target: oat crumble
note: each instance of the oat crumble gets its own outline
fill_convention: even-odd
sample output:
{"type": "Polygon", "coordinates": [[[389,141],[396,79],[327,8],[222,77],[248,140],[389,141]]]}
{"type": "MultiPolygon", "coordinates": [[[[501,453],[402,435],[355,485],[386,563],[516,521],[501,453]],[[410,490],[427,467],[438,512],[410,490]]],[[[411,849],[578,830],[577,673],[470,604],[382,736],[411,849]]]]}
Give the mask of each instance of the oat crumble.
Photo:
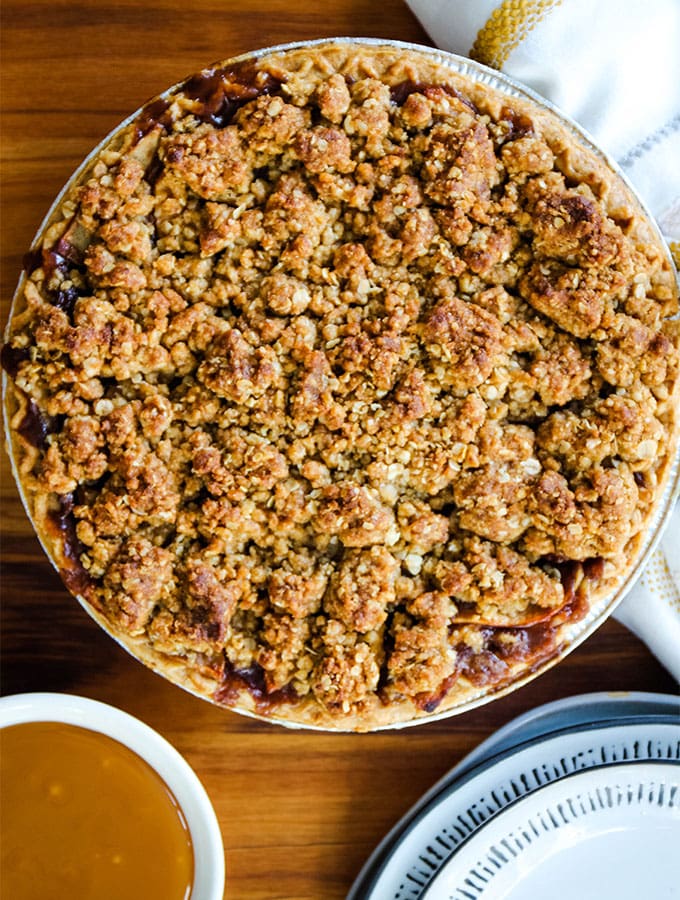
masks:
{"type": "Polygon", "coordinates": [[[678,359],[677,289],[662,247],[626,189],[550,115],[438,66],[423,53],[330,44],[207,69],[147,108],[93,162],[28,260],[26,279],[4,349],[15,457],[34,520],[71,590],[85,598],[102,622],[153,667],[218,702],[297,722],[365,729],[451,707],[472,692],[496,690],[559,652],[563,633],[634,559],[636,543],[656,503],[677,435],[678,359]]]}

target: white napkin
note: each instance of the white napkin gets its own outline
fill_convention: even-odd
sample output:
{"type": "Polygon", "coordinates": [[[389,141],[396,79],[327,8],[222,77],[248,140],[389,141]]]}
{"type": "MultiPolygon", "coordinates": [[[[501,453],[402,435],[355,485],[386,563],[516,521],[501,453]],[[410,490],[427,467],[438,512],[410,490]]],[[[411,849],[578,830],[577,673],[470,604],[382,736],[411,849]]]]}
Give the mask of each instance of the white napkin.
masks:
{"type": "MultiPolygon", "coordinates": [[[[495,67],[538,92],[578,122],[621,167],[654,216],[680,265],[680,0],[471,0],[406,0],[437,46],[495,67]]],[[[638,581],[617,609],[616,616],[646,642],[680,682],[680,503],[678,503],[659,545],[638,581]]]]}
{"type": "Polygon", "coordinates": [[[614,616],[629,628],[648,645],[658,658],[680,683],[680,503],[676,503],[674,512],[664,532],[658,549],[654,551],[640,578],[615,611],[614,616]]]}

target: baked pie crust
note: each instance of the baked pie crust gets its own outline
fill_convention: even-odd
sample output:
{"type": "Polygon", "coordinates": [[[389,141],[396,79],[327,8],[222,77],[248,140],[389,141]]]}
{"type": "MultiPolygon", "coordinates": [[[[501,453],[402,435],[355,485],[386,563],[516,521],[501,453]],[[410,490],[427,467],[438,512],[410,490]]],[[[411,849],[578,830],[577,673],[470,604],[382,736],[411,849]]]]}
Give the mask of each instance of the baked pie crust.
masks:
{"type": "Polygon", "coordinates": [[[665,247],[631,192],[613,170],[552,113],[452,70],[427,51],[331,41],[215,65],[153,102],[105,144],[70,188],[28,259],[3,348],[9,428],[17,477],[35,527],[70,591],[82,598],[97,620],[147,665],[214,702],[290,723],[359,731],[416,720],[504,690],[558,657],[569,644],[571,630],[635,565],[646,526],[659,506],[678,438],[678,291],[665,247]]]}

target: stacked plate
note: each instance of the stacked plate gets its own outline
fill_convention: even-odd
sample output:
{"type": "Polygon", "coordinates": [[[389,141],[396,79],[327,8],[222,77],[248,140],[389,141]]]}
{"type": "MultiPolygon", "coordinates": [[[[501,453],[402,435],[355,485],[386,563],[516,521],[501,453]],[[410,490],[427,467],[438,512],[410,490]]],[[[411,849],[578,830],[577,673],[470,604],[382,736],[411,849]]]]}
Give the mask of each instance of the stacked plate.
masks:
{"type": "Polygon", "coordinates": [[[388,834],[370,857],[348,895],[348,900],[524,900],[549,897],[571,900],[653,897],[658,900],[680,897],[680,698],[663,694],[631,693],[616,695],[598,693],[580,696],[542,706],[518,718],[488,739],[431,789],[388,834]]]}

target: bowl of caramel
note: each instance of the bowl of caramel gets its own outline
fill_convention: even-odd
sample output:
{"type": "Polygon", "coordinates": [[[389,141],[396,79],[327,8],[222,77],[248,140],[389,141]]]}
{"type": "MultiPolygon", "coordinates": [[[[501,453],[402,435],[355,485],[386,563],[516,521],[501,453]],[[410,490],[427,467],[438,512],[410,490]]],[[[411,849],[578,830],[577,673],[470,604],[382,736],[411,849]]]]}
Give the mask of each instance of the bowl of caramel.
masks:
{"type": "Polygon", "coordinates": [[[224,855],[220,829],[211,803],[200,781],[183,757],[153,729],[121,710],[87,698],[55,693],[31,693],[0,698],[0,783],[2,792],[0,894],[19,900],[40,896],[48,884],[52,896],[106,899],[124,897],[134,900],[222,900],[224,887],[224,855]]]}

